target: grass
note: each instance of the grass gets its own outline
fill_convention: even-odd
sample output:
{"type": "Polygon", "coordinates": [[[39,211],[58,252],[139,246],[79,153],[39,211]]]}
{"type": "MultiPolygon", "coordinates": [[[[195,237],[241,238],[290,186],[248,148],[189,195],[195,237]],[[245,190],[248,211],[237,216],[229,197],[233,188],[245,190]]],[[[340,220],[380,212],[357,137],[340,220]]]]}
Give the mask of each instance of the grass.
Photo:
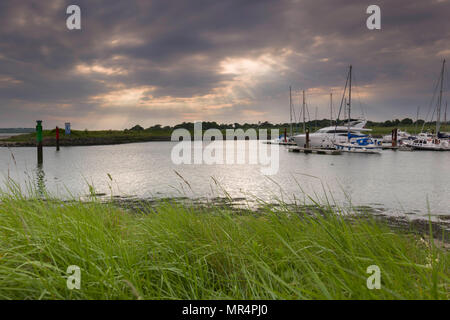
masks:
{"type": "MultiPolygon", "coordinates": [[[[400,130],[405,131],[412,135],[421,133],[422,125],[417,126],[417,127],[413,125],[401,125],[401,124],[397,126],[387,127],[381,127],[375,126],[373,127],[369,126],[366,127],[373,130],[369,133],[375,136],[379,136],[391,134],[393,129],[397,128],[400,130]]],[[[436,129],[436,125],[428,124],[424,126],[424,132],[431,131],[436,129]]],[[[444,124],[442,127],[443,130],[447,130],[444,124]]]]}
{"type": "MultiPolygon", "coordinates": [[[[114,144],[161,140],[170,140],[170,132],[163,130],[141,131],[102,130],[96,131],[90,131],[86,130],[82,131],[78,130],[72,130],[70,135],[65,135],[64,130],[60,129],[60,145],[91,145],[114,144]]],[[[28,133],[30,134],[16,135],[2,140],[3,142],[10,143],[15,143],[27,145],[36,145],[36,133],[28,133]]],[[[44,145],[56,145],[56,130],[43,130],[43,141],[44,145]]]]}
{"type": "Polygon", "coordinates": [[[448,251],[435,245],[433,240],[393,231],[383,224],[366,218],[349,220],[332,213],[331,208],[319,206],[314,214],[305,215],[293,214],[287,206],[275,211],[268,207],[259,214],[238,215],[230,209],[217,207],[207,208],[163,202],[147,210],[151,213],[133,212],[94,200],[87,202],[76,201],[66,202],[37,196],[25,197],[16,187],[0,194],[0,299],[449,299],[449,262],[448,251]],[[69,290],[66,285],[68,265],[78,265],[81,269],[81,290],[69,290]],[[366,268],[376,264],[381,270],[381,290],[368,290],[366,268]]]}

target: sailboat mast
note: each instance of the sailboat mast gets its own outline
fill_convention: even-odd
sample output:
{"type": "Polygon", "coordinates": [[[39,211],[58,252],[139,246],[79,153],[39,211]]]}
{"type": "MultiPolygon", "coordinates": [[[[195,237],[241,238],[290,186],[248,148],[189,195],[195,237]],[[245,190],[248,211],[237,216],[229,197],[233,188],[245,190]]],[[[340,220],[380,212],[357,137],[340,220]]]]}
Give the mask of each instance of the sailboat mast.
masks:
{"type": "Polygon", "coordinates": [[[303,102],[302,106],[303,110],[303,131],[305,134],[306,130],[305,115],[305,90],[303,90],[303,102]]]}
{"type": "Polygon", "coordinates": [[[445,58],[443,61],[441,73],[440,94],[438,102],[437,111],[436,131],[436,135],[439,136],[440,126],[440,117],[442,101],[443,88],[444,76],[445,62],[445,58]]]}
{"type": "MultiPolygon", "coordinates": [[[[347,114],[347,113],[348,111],[348,107],[347,109],[348,104],[347,101],[347,97],[344,97],[344,107],[345,105],[344,112],[344,119],[346,115],[347,115],[347,119],[349,118],[347,114]]],[[[345,122],[344,123],[345,125],[345,122]]]]}
{"type": "Polygon", "coordinates": [[[315,120],[314,129],[316,132],[317,128],[317,122],[318,112],[318,108],[316,105],[315,110],[315,120]]]}
{"type": "Polygon", "coordinates": [[[444,119],[445,129],[447,126],[447,100],[446,102],[446,106],[444,115],[444,119]]]}
{"type": "Polygon", "coordinates": [[[416,118],[415,127],[414,134],[417,134],[417,130],[418,122],[419,118],[420,106],[418,106],[417,111],[416,118]]]}
{"type": "Polygon", "coordinates": [[[332,126],[333,112],[333,104],[332,97],[332,93],[330,93],[330,126],[332,126]]]}
{"type": "Polygon", "coordinates": [[[292,137],[293,133],[292,135],[293,128],[292,119],[292,99],[291,90],[291,86],[289,86],[289,93],[290,109],[290,136],[292,137]]]}
{"type": "MultiPolygon", "coordinates": [[[[350,117],[351,109],[351,97],[352,79],[352,65],[350,65],[349,70],[349,94],[348,111],[348,133],[350,133],[350,127],[351,115],[350,117]]],[[[348,136],[349,138],[349,135],[348,136]]]]}

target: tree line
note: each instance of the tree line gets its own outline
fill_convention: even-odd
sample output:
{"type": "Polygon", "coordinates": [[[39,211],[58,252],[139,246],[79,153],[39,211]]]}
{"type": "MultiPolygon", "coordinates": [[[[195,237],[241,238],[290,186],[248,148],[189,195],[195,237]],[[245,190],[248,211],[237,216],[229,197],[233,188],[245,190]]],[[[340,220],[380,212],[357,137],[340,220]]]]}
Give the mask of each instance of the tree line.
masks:
{"type": "MultiPolygon", "coordinates": [[[[267,121],[255,123],[231,123],[227,124],[223,123],[218,123],[214,121],[206,121],[202,123],[202,130],[215,129],[223,130],[226,129],[242,129],[246,130],[251,128],[258,129],[276,129],[285,128],[289,129],[291,124],[287,122],[283,123],[271,123],[267,121]]],[[[396,127],[416,125],[421,126],[426,122],[421,119],[415,121],[409,118],[405,118],[401,120],[397,119],[383,121],[385,122],[368,121],[366,127],[396,127]]],[[[173,126],[162,126],[160,123],[147,128],[145,128],[140,125],[136,125],[129,129],[125,129],[125,131],[169,131],[181,128],[189,130],[194,130],[194,122],[184,122],[173,126]]],[[[331,123],[329,119],[324,119],[320,120],[312,120],[305,123],[307,128],[312,129],[318,129],[332,125],[336,125],[336,121],[333,120],[331,123]]],[[[303,123],[293,123],[292,125],[295,129],[303,127],[303,123]]],[[[344,120],[339,120],[337,125],[344,125],[344,120]]],[[[436,122],[427,122],[426,125],[434,125],[436,122]]]]}

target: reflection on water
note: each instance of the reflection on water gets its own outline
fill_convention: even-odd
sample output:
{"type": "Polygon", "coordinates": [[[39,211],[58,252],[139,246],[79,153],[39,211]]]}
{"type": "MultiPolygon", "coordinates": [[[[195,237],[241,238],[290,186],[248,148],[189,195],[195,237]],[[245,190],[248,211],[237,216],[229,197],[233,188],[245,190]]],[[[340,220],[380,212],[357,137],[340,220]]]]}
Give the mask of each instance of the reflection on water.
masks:
{"type": "MultiPolygon", "coordinates": [[[[349,154],[335,156],[291,153],[282,147],[279,154],[279,170],[277,174],[269,177],[262,175],[259,165],[238,164],[228,165],[174,165],[171,160],[172,142],[150,142],[122,145],[75,147],[64,147],[58,152],[53,148],[44,148],[44,164],[36,169],[36,148],[0,148],[0,173],[6,178],[9,170],[10,177],[22,184],[29,182],[29,173],[36,171],[36,187],[42,195],[46,191],[61,197],[89,194],[89,184],[94,186],[97,193],[121,195],[131,195],[143,198],[157,198],[186,196],[192,198],[213,198],[223,195],[222,188],[233,198],[257,198],[270,201],[277,197],[285,201],[308,202],[308,194],[323,202],[327,200],[340,206],[354,205],[388,209],[390,213],[396,213],[426,216],[428,204],[432,214],[448,216],[450,205],[450,152],[417,152],[383,151],[381,156],[349,154]]],[[[234,141],[218,142],[213,143],[228,144],[234,141]]],[[[246,146],[235,152],[245,152],[246,146]]]]}

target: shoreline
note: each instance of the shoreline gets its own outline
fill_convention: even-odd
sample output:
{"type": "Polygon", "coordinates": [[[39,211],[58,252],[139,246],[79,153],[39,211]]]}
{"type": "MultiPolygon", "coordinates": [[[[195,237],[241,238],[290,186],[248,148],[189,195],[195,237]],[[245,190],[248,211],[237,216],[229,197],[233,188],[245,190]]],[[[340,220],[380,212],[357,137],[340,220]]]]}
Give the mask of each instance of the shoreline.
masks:
{"type": "MultiPolygon", "coordinates": [[[[96,139],[68,139],[60,140],[60,147],[89,146],[98,146],[111,145],[130,144],[134,143],[155,142],[178,142],[176,141],[172,141],[170,137],[146,137],[139,139],[96,139]]],[[[37,146],[36,142],[32,141],[4,141],[9,138],[7,138],[4,140],[0,139],[0,148],[21,147],[35,147],[37,146]]],[[[56,147],[56,140],[43,139],[43,147],[56,147]]],[[[226,141],[229,140],[225,138],[221,141],[226,141]]],[[[269,135],[267,138],[268,139],[272,138],[269,135]]],[[[191,141],[194,141],[194,138],[192,137],[191,141]]],[[[250,139],[245,139],[246,142],[250,139]]],[[[243,141],[240,138],[239,141],[243,141]]],[[[261,139],[255,139],[259,141],[261,139]]],[[[261,141],[267,141],[265,139],[261,141]]]]}
{"type": "MultiPolygon", "coordinates": [[[[144,142],[167,142],[171,141],[171,137],[148,137],[136,138],[130,139],[126,137],[122,138],[86,138],[64,139],[60,139],[60,146],[64,147],[79,146],[94,146],[111,145],[126,144],[144,142]]],[[[4,147],[8,148],[13,147],[36,147],[37,145],[35,141],[8,141],[11,137],[10,138],[0,139],[0,147],[4,147]]],[[[56,139],[51,139],[45,138],[43,141],[43,147],[56,147],[56,139]]]]}
{"type": "MultiPolygon", "coordinates": [[[[332,206],[303,205],[287,204],[282,208],[276,203],[270,204],[253,208],[241,206],[227,198],[217,198],[210,201],[205,201],[204,199],[180,198],[147,199],[139,198],[129,198],[117,196],[112,199],[99,199],[104,205],[110,205],[127,210],[132,213],[138,214],[142,213],[149,214],[162,203],[166,203],[191,207],[195,210],[206,211],[218,208],[231,211],[234,215],[251,216],[263,216],[268,207],[273,211],[277,211],[284,212],[287,208],[290,212],[299,216],[309,217],[313,216],[319,212],[332,210],[335,214],[339,215],[339,208],[332,206]]],[[[432,235],[435,240],[441,240],[445,247],[450,249],[450,215],[446,215],[442,217],[437,217],[439,221],[427,220],[419,218],[415,219],[409,219],[407,215],[403,216],[390,215],[385,213],[377,213],[375,209],[367,206],[355,206],[348,209],[349,212],[343,214],[344,220],[351,222],[356,221],[361,218],[369,221],[373,219],[389,226],[392,230],[419,235],[430,236],[430,226],[432,229],[432,235]]]]}
{"type": "MultiPolygon", "coordinates": [[[[179,129],[176,127],[168,129],[155,129],[150,130],[146,129],[140,130],[72,130],[71,135],[65,135],[64,130],[60,128],[60,146],[84,146],[107,145],[112,145],[145,142],[164,142],[171,141],[173,130],[179,129]]],[[[0,147],[36,147],[36,133],[23,133],[21,134],[11,134],[11,136],[0,137],[0,147]]],[[[43,147],[56,147],[56,130],[43,130],[43,147]]],[[[267,130],[267,135],[266,139],[270,140],[277,137],[271,137],[271,130],[278,130],[281,136],[287,127],[247,127],[237,128],[245,131],[249,129],[255,129],[258,136],[258,130],[263,129],[267,130]]],[[[371,130],[371,135],[375,138],[380,138],[384,135],[390,133],[393,127],[367,127],[371,130]]],[[[227,140],[225,130],[229,129],[220,128],[224,141],[227,140]]],[[[191,133],[191,140],[195,139],[194,136],[193,128],[184,128],[191,133]]],[[[413,127],[404,127],[405,130],[413,130],[413,127]]],[[[294,134],[301,134],[300,130],[294,134]]],[[[205,127],[203,134],[207,129],[205,127]]]]}

